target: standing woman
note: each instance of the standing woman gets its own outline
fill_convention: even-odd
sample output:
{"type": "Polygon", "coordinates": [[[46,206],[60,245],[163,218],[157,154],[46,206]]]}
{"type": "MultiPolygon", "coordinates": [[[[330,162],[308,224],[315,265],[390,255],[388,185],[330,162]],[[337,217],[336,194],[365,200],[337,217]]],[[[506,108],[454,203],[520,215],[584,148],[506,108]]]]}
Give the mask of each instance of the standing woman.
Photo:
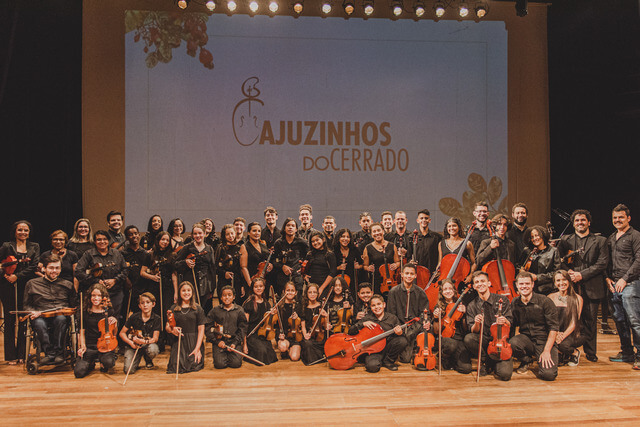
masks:
{"type": "Polygon", "coordinates": [[[187,281],[180,283],[179,292],[179,302],[173,305],[171,309],[175,320],[176,328],[172,327],[168,321],[166,325],[166,332],[177,337],[181,335],[179,347],[177,339],[172,347],[170,357],[167,367],[167,373],[176,373],[176,368],[179,349],[180,353],[180,360],[179,373],[187,373],[201,370],[204,366],[204,336],[205,326],[207,319],[201,306],[196,303],[195,298],[193,285],[187,281]]]}
{"type": "Polygon", "coordinates": [[[372,274],[373,278],[373,294],[381,294],[380,287],[382,281],[382,277],[378,268],[386,263],[388,264],[391,275],[399,266],[399,258],[396,246],[388,243],[384,238],[384,229],[380,223],[375,223],[371,225],[371,234],[374,241],[368,244],[363,251],[364,269],[372,274]]]}
{"type": "Polygon", "coordinates": [[[156,301],[160,302],[160,281],[162,286],[162,306],[158,303],[153,310],[159,315],[162,314],[162,319],[168,309],[174,304],[178,302],[178,280],[174,262],[174,256],[170,243],[170,236],[168,232],[162,231],[158,235],[149,257],[147,257],[143,267],[140,272],[140,276],[158,285],[151,288],[152,294],[156,297],[156,301]]]}
{"type": "Polygon", "coordinates": [[[152,249],[156,240],[157,236],[163,229],[163,222],[161,216],[156,214],[149,219],[147,228],[147,232],[141,239],[140,245],[144,249],[148,251],[152,249]]]}
{"type": "Polygon", "coordinates": [[[235,293],[238,297],[240,302],[244,301],[248,294],[247,286],[251,281],[247,266],[248,258],[247,251],[244,244],[236,241],[236,230],[232,224],[227,224],[222,227],[221,233],[222,241],[216,253],[218,280],[217,292],[219,296],[223,286],[230,286],[234,287],[235,293]]]}
{"type": "Polygon", "coordinates": [[[211,246],[216,251],[221,242],[219,238],[216,233],[214,221],[210,218],[206,218],[201,221],[205,227],[205,242],[211,246]]]}
{"type": "MultiPolygon", "coordinates": [[[[258,222],[251,222],[247,228],[247,237],[245,245],[247,253],[247,268],[249,276],[252,277],[258,274],[258,267],[261,262],[265,262],[269,256],[269,250],[265,244],[261,239],[262,228],[258,222]]],[[[272,271],[273,265],[270,262],[265,271],[265,280],[269,277],[266,273],[272,271]]]]}
{"type": "Polygon", "coordinates": [[[184,233],[184,225],[183,221],[179,218],[175,218],[170,221],[168,226],[167,231],[170,235],[171,239],[171,246],[174,252],[179,252],[185,244],[182,234],[184,233]]]}
{"type": "Polygon", "coordinates": [[[182,248],[177,254],[175,264],[176,269],[181,276],[180,280],[193,283],[196,295],[194,295],[195,301],[200,303],[206,311],[212,308],[213,291],[215,288],[215,275],[216,271],[213,250],[210,245],[204,243],[205,229],[201,223],[195,223],[192,228],[192,235],[193,241],[182,248]]]}
{"type": "MultiPolygon", "coordinates": [[[[462,243],[465,237],[465,233],[463,229],[461,220],[455,216],[446,221],[443,233],[443,238],[438,246],[439,255],[438,264],[440,264],[444,256],[451,254],[457,255],[462,248],[462,243]]],[[[468,241],[463,256],[469,263],[471,267],[469,275],[463,280],[467,284],[471,282],[471,277],[477,266],[476,264],[475,255],[472,242],[468,241]]]]}
{"type": "Polygon", "coordinates": [[[268,365],[277,361],[277,357],[274,350],[271,342],[265,336],[261,335],[259,329],[254,331],[257,326],[271,310],[271,314],[276,313],[276,309],[272,307],[265,297],[265,283],[264,279],[258,278],[252,282],[252,295],[244,302],[243,307],[248,323],[247,334],[244,345],[244,352],[248,354],[252,357],[268,365]]]}
{"type": "Polygon", "coordinates": [[[561,263],[559,253],[556,247],[549,245],[549,240],[550,236],[548,230],[538,225],[534,225],[526,230],[524,236],[524,242],[526,246],[522,256],[522,264],[526,264],[526,260],[531,257],[531,264],[528,271],[533,274],[534,282],[534,292],[546,295],[550,294],[554,289],[553,277],[556,271],[560,269],[561,263]]]}
{"type": "Polygon", "coordinates": [[[68,249],[76,253],[79,259],[81,258],[86,251],[94,247],[93,234],[90,221],[86,218],[82,218],[77,220],[74,226],[74,232],[67,245],[68,249]]]}
{"type": "Polygon", "coordinates": [[[329,290],[327,286],[337,274],[336,258],[334,254],[327,246],[324,233],[319,231],[312,231],[309,238],[311,247],[306,257],[307,264],[306,267],[306,279],[312,283],[319,283],[320,300],[325,297],[329,290]]]}
{"type": "MultiPolygon", "coordinates": [[[[23,309],[24,289],[27,281],[35,277],[40,253],[40,248],[38,244],[28,240],[32,226],[27,220],[21,220],[14,223],[10,230],[10,240],[4,243],[0,248],[0,261],[5,262],[10,255],[16,258],[15,270],[9,275],[6,269],[1,268],[0,283],[0,293],[4,314],[4,345],[5,355],[4,359],[13,366],[24,359],[25,347],[24,322],[19,325],[17,340],[15,335],[16,317],[9,312],[23,309]]],[[[7,268],[12,269],[12,265],[7,268]]]]}
{"type": "MultiPolygon", "coordinates": [[[[77,293],[79,286],[79,282],[74,276],[74,271],[79,258],[77,254],[65,247],[68,242],[68,235],[62,230],[56,230],[50,235],[51,241],[52,249],[41,254],[42,259],[48,258],[52,254],[57,255],[61,260],[61,271],[59,277],[72,283],[73,283],[77,293]]],[[[41,268],[43,264],[39,264],[39,268],[41,268]]]]}
{"type": "Polygon", "coordinates": [[[580,317],[583,305],[583,300],[581,296],[576,293],[573,287],[570,274],[565,270],[558,270],[554,275],[554,284],[557,291],[547,296],[553,301],[556,306],[558,315],[559,329],[556,339],[560,361],[564,361],[570,366],[578,366],[581,353],[578,348],[584,343],[584,338],[580,333],[581,326],[580,317]]]}
{"type": "Polygon", "coordinates": [[[346,228],[342,228],[335,234],[334,243],[334,252],[337,263],[337,275],[343,274],[349,277],[349,295],[354,296],[358,293],[356,278],[362,268],[362,256],[359,250],[352,240],[352,232],[346,228]]]}

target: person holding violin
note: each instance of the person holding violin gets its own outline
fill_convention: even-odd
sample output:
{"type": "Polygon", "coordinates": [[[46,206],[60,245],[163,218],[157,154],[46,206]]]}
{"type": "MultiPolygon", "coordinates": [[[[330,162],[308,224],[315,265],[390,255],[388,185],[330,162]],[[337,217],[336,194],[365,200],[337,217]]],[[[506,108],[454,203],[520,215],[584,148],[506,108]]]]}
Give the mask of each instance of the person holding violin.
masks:
{"type": "Polygon", "coordinates": [[[395,226],[395,230],[385,231],[385,240],[389,241],[395,245],[397,249],[399,258],[400,258],[403,265],[409,262],[412,257],[413,251],[413,244],[412,246],[413,236],[406,228],[407,222],[407,217],[405,211],[397,211],[395,214],[395,218],[392,222],[395,226]]]}
{"type": "Polygon", "coordinates": [[[324,353],[324,342],[326,338],[328,328],[330,325],[328,322],[328,314],[319,300],[319,286],[314,283],[309,283],[306,287],[303,302],[304,309],[301,322],[301,326],[304,340],[301,343],[301,359],[305,365],[312,363],[322,358],[324,353]]]}
{"type": "Polygon", "coordinates": [[[308,251],[308,245],[306,240],[297,236],[297,222],[292,218],[288,218],[284,220],[283,229],[283,235],[274,244],[274,250],[273,259],[275,260],[274,267],[277,274],[276,285],[275,289],[277,294],[281,293],[287,281],[293,281],[296,285],[297,291],[301,294],[304,282],[300,273],[302,260],[304,259],[308,251]]]}
{"type": "Polygon", "coordinates": [[[516,284],[519,294],[512,302],[513,312],[513,318],[512,329],[519,328],[519,332],[508,341],[512,348],[514,358],[518,358],[521,362],[516,372],[521,375],[529,371],[529,366],[534,359],[538,361],[539,368],[538,373],[539,378],[546,381],[552,381],[556,379],[558,372],[558,348],[556,342],[559,327],[557,310],[552,300],[545,296],[534,292],[534,281],[533,274],[525,271],[519,273],[516,279],[516,284]]]}
{"type": "Polygon", "coordinates": [[[348,291],[348,286],[345,280],[339,276],[335,276],[329,284],[328,289],[332,289],[332,292],[326,308],[332,333],[346,333],[351,325],[353,318],[353,301],[349,298],[348,291]]]}
{"type": "Polygon", "coordinates": [[[383,367],[392,371],[397,371],[398,367],[395,363],[399,356],[408,345],[408,341],[404,335],[401,327],[401,323],[397,317],[389,312],[385,312],[386,305],[384,299],[381,295],[374,295],[371,299],[371,312],[366,315],[349,328],[349,335],[356,335],[365,327],[372,329],[378,324],[385,332],[393,329],[395,333],[386,338],[386,344],[383,350],[378,353],[367,354],[364,359],[365,368],[367,372],[376,373],[383,367]]]}
{"type": "MultiPolygon", "coordinates": [[[[465,233],[460,219],[456,217],[452,217],[447,220],[443,232],[443,239],[438,246],[438,263],[440,264],[445,256],[451,254],[456,255],[463,249],[462,244],[465,239],[465,233]]],[[[477,267],[475,254],[472,242],[468,240],[462,256],[468,261],[470,266],[470,272],[464,280],[466,284],[471,283],[472,276],[477,267]]]]}
{"type": "Polygon", "coordinates": [[[354,243],[351,231],[346,228],[338,230],[335,234],[333,250],[335,255],[337,264],[336,269],[336,273],[347,281],[350,295],[356,295],[357,291],[357,280],[359,272],[362,268],[362,258],[359,250],[354,243]]]}
{"type": "Polygon", "coordinates": [[[558,270],[554,276],[554,284],[557,291],[548,296],[556,306],[558,315],[559,330],[556,339],[559,355],[559,365],[566,364],[570,366],[577,366],[581,355],[579,348],[584,342],[584,336],[581,332],[582,326],[580,322],[580,317],[583,306],[583,298],[575,292],[572,283],[570,273],[565,270],[558,270]]]}
{"type": "Polygon", "coordinates": [[[2,263],[0,270],[0,298],[4,312],[4,360],[8,361],[10,365],[15,365],[24,359],[26,345],[25,338],[24,323],[20,323],[18,327],[17,342],[15,329],[17,321],[17,315],[11,315],[9,311],[22,310],[23,306],[25,285],[31,279],[35,277],[40,253],[40,247],[38,243],[30,242],[29,238],[32,227],[28,221],[21,220],[14,223],[10,230],[10,240],[2,244],[0,248],[0,259],[2,263]]]}
{"type": "Polygon", "coordinates": [[[384,239],[384,229],[380,223],[375,223],[371,225],[371,233],[374,241],[367,245],[364,249],[362,257],[364,262],[364,270],[372,274],[373,282],[373,292],[380,295],[383,278],[380,271],[380,267],[384,267],[385,275],[388,270],[389,275],[385,278],[391,280],[395,285],[395,279],[396,271],[399,267],[399,258],[396,246],[395,246],[384,239]]]}
{"type": "Polygon", "coordinates": [[[109,239],[109,246],[118,250],[122,249],[123,245],[125,244],[126,238],[122,232],[122,228],[124,224],[124,219],[122,213],[114,210],[107,213],[107,224],[108,228],[107,231],[109,239]]]}
{"type": "Polygon", "coordinates": [[[207,316],[208,321],[205,330],[205,334],[208,341],[212,343],[212,352],[214,368],[218,369],[231,368],[239,368],[242,364],[242,356],[225,348],[230,347],[235,349],[242,346],[247,332],[247,318],[243,308],[234,303],[235,293],[235,289],[230,285],[222,287],[220,299],[221,303],[212,309],[207,316]]]}
{"type": "MultiPolygon", "coordinates": [[[[259,267],[260,263],[265,262],[269,259],[270,252],[269,249],[261,239],[262,229],[258,222],[251,222],[247,228],[247,237],[245,245],[247,253],[247,267],[248,273],[251,278],[259,274],[260,274],[259,267]]],[[[268,279],[273,276],[269,274],[273,269],[273,265],[270,261],[262,274],[265,279],[266,283],[270,283],[268,279]]]]}
{"type": "MultiPolygon", "coordinates": [[[[162,319],[167,310],[174,304],[178,302],[178,279],[174,261],[175,256],[171,247],[171,238],[168,232],[160,231],[157,236],[154,244],[140,271],[140,275],[150,283],[150,293],[156,297],[156,302],[162,294],[161,303],[154,305],[154,311],[162,319]]],[[[161,338],[160,343],[160,348],[163,349],[163,341],[161,338]]]]}
{"type": "MultiPolygon", "coordinates": [[[[79,284],[77,280],[74,276],[74,270],[79,259],[76,253],[66,248],[68,240],[68,235],[62,230],[57,230],[50,234],[52,250],[44,252],[41,254],[40,258],[46,258],[54,255],[58,257],[61,261],[62,268],[59,277],[74,284],[75,289],[77,290],[79,284]]],[[[38,265],[40,270],[44,269],[44,265],[40,262],[38,265]]],[[[37,274],[42,275],[43,273],[37,274]]]]}
{"type": "Polygon", "coordinates": [[[185,373],[198,371],[204,368],[204,341],[205,325],[207,322],[207,318],[201,306],[196,302],[194,288],[191,282],[183,281],[179,286],[179,301],[170,308],[175,326],[173,326],[168,313],[168,318],[165,327],[167,333],[175,335],[176,337],[181,336],[180,341],[180,345],[174,343],[171,348],[171,352],[166,372],[167,374],[176,373],[178,359],[178,351],[180,351],[179,362],[180,362],[179,373],[185,373]]]}
{"type": "Polygon", "coordinates": [[[225,224],[221,230],[222,241],[216,252],[216,256],[218,280],[218,295],[220,295],[222,286],[230,285],[234,287],[236,295],[239,295],[240,301],[244,301],[248,294],[248,284],[251,283],[251,278],[247,268],[248,262],[248,252],[243,241],[237,241],[236,229],[234,225],[230,224],[225,224]]]}
{"type": "Polygon", "coordinates": [[[524,236],[524,240],[527,247],[523,253],[524,266],[530,258],[530,266],[527,271],[531,273],[535,284],[535,292],[545,295],[549,294],[554,290],[553,281],[554,272],[561,268],[561,261],[557,248],[549,244],[550,235],[547,229],[537,225],[527,229],[524,236]]]}
{"type": "MultiPolygon", "coordinates": [[[[148,222],[147,231],[145,235],[141,239],[140,244],[143,249],[148,251],[152,249],[156,241],[157,236],[163,229],[163,222],[161,216],[157,214],[151,216],[148,222]]],[[[126,229],[125,232],[126,235],[126,229]]]]}
{"type": "Polygon", "coordinates": [[[517,261],[515,257],[515,243],[506,238],[506,234],[510,224],[509,218],[503,214],[499,214],[493,217],[491,224],[494,230],[493,236],[483,240],[480,244],[477,254],[476,261],[478,267],[481,268],[492,260],[496,260],[496,251],[498,252],[501,259],[506,260],[515,265],[517,261]]]}
{"type": "Polygon", "coordinates": [[[455,285],[452,279],[444,279],[440,286],[439,293],[439,299],[433,312],[434,332],[436,339],[441,335],[441,352],[440,356],[443,369],[455,369],[458,373],[467,374],[472,371],[471,363],[465,363],[462,361],[470,361],[470,356],[463,342],[467,329],[465,316],[466,312],[466,306],[460,302],[456,308],[455,305],[459,298],[455,285]],[[439,335],[437,331],[441,328],[443,328],[439,335]],[[453,313],[449,312],[455,307],[453,313]],[[448,320],[443,319],[448,316],[448,320]]]}
{"type": "Polygon", "coordinates": [[[301,324],[301,320],[300,305],[297,300],[297,292],[294,282],[287,282],[284,291],[284,298],[280,312],[282,325],[282,329],[279,334],[278,341],[278,348],[281,354],[282,359],[288,358],[292,361],[296,361],[300,360],[301,354],[301,343],[303,339],[301,324]]]}
{"type": "Polygon", "coordinates": [[[359,283],[357,297],[354,305],[355,315],[355,320],[361,320],[364,316],[370,312],[370,301],[373,294],[372,284],[366,282],[359,283]]]}
{"type": "MultiPolygon", "coordinates": [[[[491,237],[491,235],[487,226],[487,221],[489,217],[489,212],[488,203],[485,201],[480,201],[475,204],[473,214],[475,221],[475,226],[471,232],[470,240],[474,248],[474,253],[478,256],[479,254],[480,244],[485,240],[491,237]]],[[[479,261],[478,264],[480,266],[479,261]]]]}
{"type": "Polygon", "coordinates": [[[141,359],[144,358],[146,363],[146,369],[154,369],[153,359],[159,354],[160,350],[158,344],[162,327],[161,317],[153,313],[153,309],[156,304],[155,296],[149,292],[145,292],[138,296],[138,306],[140,310],[129,317],[125,323],[119,334],[120,340],[127,345],[124,351],[124,373],[134,372],[138,369],[141,359]]]}
{"type": "Polygon", "coordinates": [[[329,290],[328,285],[337,274],[336,258],[334,254],[328,247],[323,232],[316,231],[309,234],[309,239],[311,247],[306,257],[305,279],[309,282],[320,284],[319,290],[321,299],[324,299],[329,290]]]}
{"type": "Polygon", "coordinates": [[[277,361],[277,357],[274,350],[270,339],[270,335],[274,335],[278,325],[278,311],[274,304],[273,306],[265,296],[265,280],[261,278],[255,278],[251,284],[252,294],[244,303],[242,307],[244,311],[248,325],[247,329],[249,332],[246,336],[244,343],[243,352],[256,359],[268,365],[277,361]]]}
{"type": "Polygon", "coordinates": [[[44,365],[53,363],[58,364],[64,362],[64,350],[67,331],[69,324],[69,318],[63,314],[59,314],[52,317],[44,317],[41,312],[64,308],[76,307],[75,290],[72,282],[60,277],[62,263],[60,258],[56,255],[51,254],[45,257],[41,257],[40,261],[44,272],[43,276],[29,280],[25,288],[24,301],[24,310],[32,312],[30,316],[32,326],[36,334],[36,338],[40,343],[45,356],[40,363],[44,365]]]}
{"type": "Polygon", "coordinates": [[[76,253],[79,259],[83,256],[86,251],[94,247],[93,234],[90,221],[84,217],[76,221],[74,225],[74,231],[66,247],[70,250],[76,253]]]}
{"type": "MultiPolygon", "coordinates": [[[[113,315],[113,311],[110,301],[108,289],[101,283],[93,283],[85,294],[84,312],[82,318],[79,337],[77,354],[78,358],[74,367],[74,374],[76,378],[85,378],[95,367],[96,362],[101,363],[101,372],[109,372],[115,365],[117,356],[114,350],[103,352],[99,351],[99,343],[104,335],[112,329],[116,329],[117,320],[113,315]]],[[[108,248],[108,239],[104,243],[108,248]]]]}
{"type": "MultiPolygon", "coordinates": [[[[571,283],[575,285],[576,292],[581,296],[584,302],[581,312],[582,331],[584,332],[584,343],[583,347],[587,360],[594,362],[598,361],[597,352],[597,316],[598,308],[607,297],[607,287],[605,277],[610,257],[606,237],[590,233],[591,215],[589,211],[580,208],[572,213],[571,218],[575,233],[562,236],[557,246],[563,269],[568,271],[571,279],[571,283]]],[[[609,303],[605,301],[605,305],[609,303]]]]}
{"type": "Polygon", "coordinates": [[[460,363],[465,366],[465,370],[471,367],[470,356],[479,354],[480,340],[480,334],[482,330],[482,348],[480,354],[480,376],[486,376],[490,371],[494,372],[497,379],[504,381],[510,381],[513,371],[513,362],[511,358],[507,360],[497,360],[487,357],[487,349],[492,339],[491,328],[492,324],[511,326],[513,318],[508,298],[490,292],[491,285],[488,275],[482,271],[476,271],[473,275],[473,287],[477,294],[476,298],[467,305],[466,312],[466,321],[469,326],[469,331],[463,339],[464,344],[467,351],[461,353],[460,363]],[[498,310],[502,303],[502,311],[498,310]]]}
{"type": "Polygon", "coordinates": [[[264,209],[265,226],[262,230],[261,235],[261,239],[269,249],[273,248],[275,241],[281,237],[281,231],[277,227],[278,214],[276,208],[269,206],[264,209]]]}
{"type": "Polygon", "coordinates": [[[210,310],[212,306],[213,291],[216,285],[216,264],[214,259],[213,248],[204,241],[205,231],[205,226],[200,223],[195,223],[192,228],[192,235],[193,241],[185,245],[178,253],[175,258],[175,267],[179,275],[179,280],[191,282],[194,287],[195,293],[194,297],[196,302],[200,301],[204,309],[210,310]]]}
{"type": "MultiPolygon", "coordinates": [[[[429,302],[426,293],[421,288],[414,284],[417,276],[415,263],[408,263],[403,266],[402,273],[402,284],[393,288],[389,291],[387,304],[389,313],[395,315],[399,320],[403,324],[414,318],[422,315],[425,309],[429,307],[429,302]]],[[[419,333],[423,332],[422,324],[415,322],[407,327],[404,333],[408,344],[403,352],[399,356],[400,363],[410,363],[415,342],[419,333]]],[[[430,319],[423,319],[427,321],[430,319]]]]}
{"type": "Polygon", "coordinates": [[[167,231],[170,235],[171,239],[171,244],[172,250],[176,253],[180,251],[185,244],[186,244],[182,236],[185,230],[184,222],[179,218],[174,218],[168,223],[167,231]]]}

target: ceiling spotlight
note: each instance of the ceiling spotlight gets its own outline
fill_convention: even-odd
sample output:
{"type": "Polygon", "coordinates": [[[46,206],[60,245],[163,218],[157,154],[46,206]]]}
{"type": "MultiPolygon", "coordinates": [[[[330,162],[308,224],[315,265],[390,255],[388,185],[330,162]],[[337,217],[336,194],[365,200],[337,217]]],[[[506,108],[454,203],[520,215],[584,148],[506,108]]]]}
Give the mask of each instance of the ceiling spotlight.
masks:
{"type": "Polygon", "coordinates": [[[249,8],[252,13],[256,13],[258,11],[259,7],[259,5],[257,1],[255,0],[251,0],[249,4],[249,8]]]}
{"type": "Polygon", "coordinates": [[[481,19],[485,17],[487,13],[487,10],[486,5],[482,4],[478,4],[475,8],[476,17],[479,19],[481,19]]]}
{"type": "Polygon", "coordinates": [[[343,7],[345,12],[347,15],[351,15],[354,11],[355,8],[352,0],[345,0],[343,3],[343,7]]]}
{"type": "Polygon", "coordinates": [[[302,0],[295,0],[293,5],[293,9],[296,14],[301,14],[303,10],[303,4],[302,0]]]}
{"type": "Polygon", "coordinates": [[[205,4],[208,10],[212,12],[215,10],[216,6],[216,4],[214,0],[208,0],[205,4]]]}
{"type": "Polygon", "coordinates": [[[328,1],[324,1],[321,7],[322,13],[327,14],[329,14],[332,10],[332,6],[330,2],[328,1]]]}
{"type": "Polygon", "coordinates": [[[177,3],[178,7],[182,9],[186,9],[188,5],[189,1],[190,0],[178,0],[177,3]]]}
{"type": "Polygon", "coordinates": [[[469,12],[468,6],[464,3],[461,3],[459,7],[459,16],[462,18],[464,18],[468,16],[469,12]]]}
{"type": "Polygon", "coordinates": [[[235,12],[237,8],[237,4],[235,0],[228,0],[227,3],[227,9],[231,12],[235,12]]]}
{"type": "Polygon", "coordinates": [[[445,7],[443,2],[442,1],[438,1],[434,3],[434,8],[435,14],[437,18],[441,18],[445,13],[445,7]]]}
{"type": "Polygon", "coordinates": [[[279,7],[277,1],[273,0],[269,2],[269,6],[268,7],[270,12],[275,14],[278,11],[279,7]]]}
{"type": "Polygon", "coordinates": [[[374,11],[374,1],[372,0],[368,0],[364,2],[364,11],[365,15],[370,16],[374,11]]]}
{"type": "Polygon", "coordinates": [[[419,18],[423,16],[425,12],[425,8],[424,3],[420,0],[419,0],[415,3],[414,7],[414,11],[417,18],[419,18]]]}
{"type": "Polygon", "coordinates": [[[401,15],[403,11],[403,6],[402,1],[398,0],[394,0],[392,3],[392,11],[393,15],[397,17],[401,15]]]}
{"type": "Polygon", "coordinates": [[[528,0],[516,0],[515,4],[516,14],[517,16],[522,17],[526,16],[528,13],[528,0]]]}

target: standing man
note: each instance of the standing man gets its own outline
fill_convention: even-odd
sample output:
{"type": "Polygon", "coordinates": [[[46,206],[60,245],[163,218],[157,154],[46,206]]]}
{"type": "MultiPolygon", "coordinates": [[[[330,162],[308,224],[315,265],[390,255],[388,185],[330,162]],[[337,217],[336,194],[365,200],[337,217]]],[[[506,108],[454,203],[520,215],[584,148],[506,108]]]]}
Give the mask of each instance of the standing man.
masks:
{"type": "Polygon", "coordinates": [[[121,212],[115,211],[111,211],[107,214],[107,218],[109,245],[110,247],[115,248],[121,250],[126,240],[125,236],[122,232],[123,223],[123,216],[121,212]]]}
{"type": "Polygon", "coordinates": [[[393,222],[395,225],[395,232],[386,233],[384,239],[394,244],[397,248],[399,257],[403,258],[403,264],[410,261],[413,253],[412,247],[413,237],[406,228],[407,222],[407,217],[405,211],[397,211],[395,214],[395,219],[393,222]]]}
{"type": "Polygon", "coordinates": [[[474,248],[474,253],[478,254],[479,247],[482,241],[490,237],[490,233],[486,225],[487,220],[489,216],[488,203],[484,201],[481,201],[476,203],[473,213],[474,217],[476,221],[476,225],[472,232],[472,235],[470,236],[470,240],[474,248]]]}
{"type": "Polygon", "coordinates": [[[147,259],[149,255],[140,245],[140,236],[138,228],[134,225],[130,225],[125,228],[124,233],[127,240],[125,247],[122,254],[129,268],[127,270],[127,287],[129,291],[126,307],[123,308],[123,315],[126,319],[130,311],[136,311],[138,296],[145,292],[149,291],[155,294],[159,294],[159,289],[146,289],[150,285],[150,281],[140,277],[140,272],[143,265],[148,265],[147,259]]]}
{"type": "Polygon", "coordinates": [[[488,262],[496,259],[496,250],[503,260],[507,260],[511,262],[515,265],[516,261],[515,252],[516,250],[515,243],[510,240],[506,237],[510,221],[506,215],[502,214],[497,214],[492,221],[495,232],[494,236],[487,238],[481,242],[478,252],[476,252],[476,262],[479,270],[488,262]]]}
{"type": "Polygon", "coordinates": [[[328,250],[333,250],[334,240],[334,232],[336,225],[335,218],[332,216],[326,216],[323,221],[322,225],[325,239],[328,250]]]}
{"type": "Polygon", "coordinates": [[[523,203],[516,203],[512,209],[513,226],[507,231],[507,238],[515,243],[515,250],[516,260],[520,260],[525,247],[523,239],[526,228],[526,224],[528,217],[528,207],[523,203]]]}
{"type": "MultiPolygon", "coordinates": [[[[246,226],[246,221],[243,217],[238,217],[234,219],[233,225],[236,232],[236,244],[244,244],[245,242],[244,237],[244,233],[246,226]]],[[[224,240],[224,235],[223,238],[224,240]]]]}
{"type": "Polygon", "coordinates": [[[608,241],[611,257],[608,274],[606,281],[612,294],[613,316],[621,343],[621,352],[609,359],[615,362],[634,362],[633,369],[640,370],[640,233],[630,226],[630,211],[627,206],[620,204],[613,209],[612,216],[612,221],[616,231],[609,236],[608,241]],[[634,355],[634,345],[637,350],[634,355]]]}
{"type": "Polygon", "coordinates": [[[415,257],[417,264],[426,267],[432,274],[437,267],[439,255],[438,246],[443,237],[440,234],[430,230],[429,225],[431,221],[429,210],[425,209],[418,212],[417,222],[419,226],[415,257]]]}
{"type": "Polygon", "coordinates": [[[583,299],[583,306],[581,318],[586,341],[583,345],[585,356],[590,362],[597,362],[597,313],[599,305],[606,296],[607,289],[605,275],[609,260],[607,241],[605,237],[592,234],[590,230],[591,214],[588,210],[578,209],[572,213],[571,218],[575,233],[563,236],[558,244],[563,269],[568,270],[576,291],[583,299]]]}
{"type": "Polygon", "coordinates": [[[382,224],[385,235],[388,234],[392,232],[392,227],[394,222],[393,220],[393,216],[392,212],[388,211],[384,211],[381,215],[381,224],[382,224]]]}
{"type": "Polygon", "coordinates": [[[299,207],[299,214],[300,226],[297,233],[298,237],[302,238],[309,244],[309,238],[312,232],[319,231],[312,227],[312,206],[308,204],[304,204],[299,207]]]}
{"type": "Polygon", "coordinates": [[[268,206],[264,212],[265,222],[266,224],[261,233],[261,238],[269,249],[273,247],[273,245],[277,239],[281,237],[281,233],[277,226],[278,215],[277,211],[274,207],[268,206]]]}
{"type": "Polygon", "coordinates": [[[372,222],[371,214],[368,212],[362,212],[359,217],[359,223],[361,230],[355,233],[353,237],[354,242],[362,254],[364,249],[369,243],[373,242],[373,238],[371,235],[371,230],[370,230],[372,222]]]}

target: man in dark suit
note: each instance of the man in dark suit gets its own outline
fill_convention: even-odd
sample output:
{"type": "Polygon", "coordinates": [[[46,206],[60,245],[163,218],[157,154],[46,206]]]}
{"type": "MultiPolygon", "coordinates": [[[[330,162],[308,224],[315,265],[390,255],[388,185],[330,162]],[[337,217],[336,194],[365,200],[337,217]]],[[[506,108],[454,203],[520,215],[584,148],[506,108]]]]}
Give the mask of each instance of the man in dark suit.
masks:
{"type": "Polygon", "coordinates": [[[578,209],[573,212],[571,218],[575,232],[574,234],[563,236],[558,244],[558,249],[562,258],[562,268],[568,270],[572,281],[575,285],[575,289],[582,297],[584,302],[581,317],[586,340],[583,347],[587,360],[594,362],[598,360],[596,353],[597,337],[597,313],[598,307],[606,296],[606,288],[605,273],[609,260],[609,255],[606,238],[590,232],[591,213],[586,210],[578,209]]]}

